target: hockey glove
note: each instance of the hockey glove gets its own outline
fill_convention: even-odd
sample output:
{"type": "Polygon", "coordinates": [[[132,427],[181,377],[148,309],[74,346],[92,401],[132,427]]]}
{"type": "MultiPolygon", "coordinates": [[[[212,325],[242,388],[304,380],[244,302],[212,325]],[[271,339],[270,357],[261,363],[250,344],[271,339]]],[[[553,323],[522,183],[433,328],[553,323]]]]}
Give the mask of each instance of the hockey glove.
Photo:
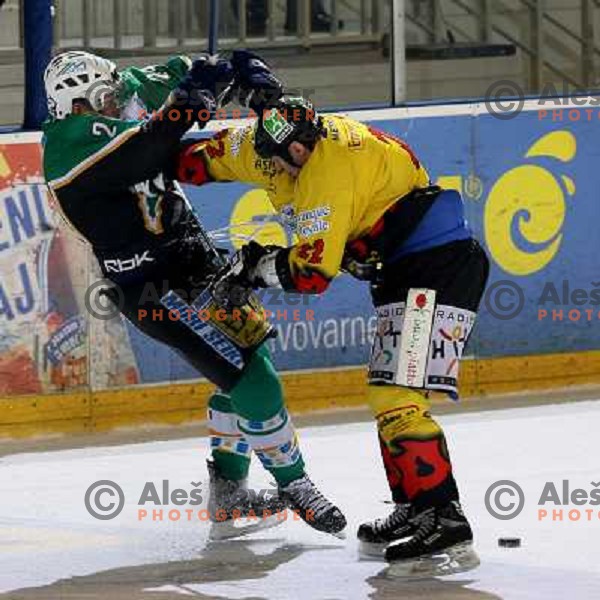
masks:
{"type": "Polygon", "coordinates": [[[273,245],[263,246],[255,241],[251,241],[234,254],[227,268],[227,277],[251,288],[262,288],[279,286],[280,282],[277,273],[276,264],[276,260],[279,254],[286,249],[273,245]]]}
{"type": "Polygon", "coordinates": [[[254,288],[279,287],[281,284],[278,272],[277,260],[279,255],[286,250],[281,247],[273,245],[263,246],[255,241],[251,241],[237,252],[243,265],[243,275],[247,282],[254,288]]]}
{"type": "Polygon", "coordinates": [[[233,255],[230,261],[214,278],[210,285],[211,292],[216,301],[222,306],[227,308],[246,304],[253,289],[280,286],[280,280],[277,274],[276,263],[278,255],[287,250],[277,246],[263,246],[252,240],[233,255]]]}
{"type": "Polygon", "coordinates": [[[194,60],[191,67],[186,76],[180,83],[178,87],[181,96],[186,95],[188,105],[199,110],[205,108],[211,112],[216,109],[224,106],[232,100],[234,85],[234,70],[230,61],[220,58],[216,55],[211,56],[206,54],[194,60]]]}
{"type": "MultiPolygon", "coordinates": [[[[241,306],[247,303],[254,286],[252,284],[249,270],[250,260],[248,260],[249,255],[246,246],[235,253],[231,259],[214,277],[209,287],[212,295],[217,303],[222,307],[227,309],[237,306],[241,306]]],[[[257,248],[262,250],[262,246],[252,242],[257,248]]]]}
{"type": "Polygon", "coordinates": [[[273,73],[267,64],[255,53],[245,50],[234,50],[231,62],[236,75],[236,79],[238,87],[238,100],[241,105],[252,110],[258,114],[262,113],[265,109],[275,106],[283,94],[283,84],[273,73]]]}
{"type": "Polygon", "coordinates": [[[349,274],[355,278],[362,281],[369,281],[374,283],[380,280],[382,276],[382,263],[378,260],[367,260],[361,262],[347,253],[345,253],[342,260],[341,266],[341,270],[349,274]]]}

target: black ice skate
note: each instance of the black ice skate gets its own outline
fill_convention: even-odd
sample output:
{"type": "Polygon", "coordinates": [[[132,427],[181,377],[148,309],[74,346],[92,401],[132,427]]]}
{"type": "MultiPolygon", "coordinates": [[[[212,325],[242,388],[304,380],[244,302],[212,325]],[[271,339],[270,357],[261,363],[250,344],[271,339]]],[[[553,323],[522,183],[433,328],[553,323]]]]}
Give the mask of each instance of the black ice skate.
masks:
{"type": "Polygon", "coordinates": [[[344,537],[342,532],[346,526],[346,520],[341,511],[322,494],[308,476],[305,475],[301,478],[293,481],[280,489],[280,495],[290,509],[297,512],[300,517],[309,525],[319,531],[329,533],[338,537],[344,537]]]}
{"type": "Polygon", "coordinates": [[[402,540],[410,536],[414,533],[415,526],[409,519],[411,511],[411,504],[396,504],[394,509],[386,518],[378,518],[372,521],[366,522],[360,525],[357,534],[360,543],[359,550],[361,554],[367,557],[376,557],[381,558],[386,548],[390,543],[402,540]]]}
{"type": "Polygon", "coordinates": [[[209,495],[207,508],[212,525],[209,537],[218,540],[228,539],[245,535],[258,531],[274,527],[284,522],[286,506],[274,489],[272,494],[257,493],[247,488],[247,480],[230,480],[223,477],[218,471],[213,461],[208,459],[207,465],[209,473],[209,495]]]}
{"type": "Polygon", "coordinates": [[[439,508],[429,508],[419,511],[413,510],[410,520],[414,527],[414,534],[407,540],[390,544],[385,551],[385,559],[391,563],[390,573],[401,576],[432,576],[457,573],[472,569],[479,565],[479,559],[472,547],[473,536],[471,528],[458,502],[452,502],[446,506],[439,508]]]}

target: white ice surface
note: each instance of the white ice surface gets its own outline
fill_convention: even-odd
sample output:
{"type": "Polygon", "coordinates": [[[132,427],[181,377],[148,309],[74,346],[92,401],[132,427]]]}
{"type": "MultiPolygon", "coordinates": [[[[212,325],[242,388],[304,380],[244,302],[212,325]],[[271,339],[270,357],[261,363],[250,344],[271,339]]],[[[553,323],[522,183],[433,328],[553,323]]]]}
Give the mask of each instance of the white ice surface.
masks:
{"type": "MultiPolygon", "coordinates": [[[[246,541],[223,542],[206,547],[208,525],[203,522],[137,521],[137,502],[146,480],[155,482],[159,491],[162,479],[169,479],[173,488],[191,489],[190,482],[205,479],[206,439],[198,439],[9,456],[0,460],[0,592],[50,584],[56,580],[138,565],[156,565],[157,573],[166,562],[197,561],[197,571],[184,582],[148,582],[147,589],[235,599],[252,597],[279,600],[310,598],[314,600],[384,598],[391,584],[385,579],[383,563],[358,561],[354,533],[360,521],[386,512],[390,506],[382,502],[388,496],[373,425],[363,423],[302,429],[301,440],[310,475],[345,512],[350,524],[345,542],[313,531],[301,522],[289,522],[246,541]],[[84,494],[90,483],[103,479],[113,480],[123,487],[127,501],[123,512],[112,521],[93,520],[84,507],[84,494]]],[[[482,598],[558,600],[600,598],[600,507],[595,507],[592,520],[586,516],[576,522],[568,520],[568,509],[593,509],[590,505],[565,507],[563,522],[538,521],[538,501],[545,482],[554,481],[560,492],[562,479],[569,479],[571,487],[591,490],[593,481],[600,484],[600,401],[445,416],[440,419],[446,431],[466,512],[471,519],[482,564],[476,571],[440,579],[436,598],[446,597],[444,590],[482,591],[482,598]],[[501,521],[490,517],[483,503],[486,490],[493,482],[503,479],[514,480],[525,490],[525,509],[515,520],[501,521]],[[498,548],[498,536],[522,536],[523,548],[512,550],[498,548]]],[[[268,480],[258,464],[253,464],[251,486],[262,487],[268,480]]]]}

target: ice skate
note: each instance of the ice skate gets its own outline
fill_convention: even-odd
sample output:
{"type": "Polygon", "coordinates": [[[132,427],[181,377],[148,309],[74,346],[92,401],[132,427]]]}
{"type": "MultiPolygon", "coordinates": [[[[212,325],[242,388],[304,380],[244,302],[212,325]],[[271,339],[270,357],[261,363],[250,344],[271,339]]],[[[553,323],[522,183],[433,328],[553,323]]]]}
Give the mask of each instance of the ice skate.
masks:
{"type": "Polygon", "coordinates": [[[382,558],[385,550],[390,543],[405,539],[414,533],[414,524],[409,520],[411,504],[396,504],[393,510],[387,517],[380,518],[360,524],[357,534],[359,541],[359,551],[360,555],[366,558],[382,558]]]}
{"type": "Polygon", "coordinates": [[[406,540],[391,544],[385,549],[384,557],[390,564],[389,573],[400,577],[427,577],[452,574],[470,570],[478,566],[480,561],[472,546],[473,537],[471,528],[458,502],[452,502],[446,506],[439,508],[433,507],[416,512],[409,518],[415,529],[413,535],[406,540]]]}
{"type": "Polygon", "coordinates": [[[280,495],[290,509],[296,511],[305,522],[316,530],[331,534],[341,538],[345,537],[343,531],[346,526],[346,520],[341,511],[322,494],[308,476],[304,476],[280,488],[280,495]]]}
{"type": "Polygon", "coordinates": [[[257,495],[247,488],[247,480],[230,480],[223,477],[212,460],[208,460],[207,465],[209,473],[209,489],[208,510],[211,523],[211,530],[208,536],[214,540],[230,539],[246,535],[274,527],[282,523],[286,519],[280,518],[284,513],[286,506],[278,494],[257,495]]]}

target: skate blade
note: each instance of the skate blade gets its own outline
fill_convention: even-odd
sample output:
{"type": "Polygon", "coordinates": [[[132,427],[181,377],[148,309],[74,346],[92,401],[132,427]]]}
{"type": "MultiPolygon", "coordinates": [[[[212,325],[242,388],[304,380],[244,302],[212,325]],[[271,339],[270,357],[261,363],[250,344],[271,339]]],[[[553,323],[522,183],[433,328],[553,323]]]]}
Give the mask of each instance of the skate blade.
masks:
{"type": "Polygon", "coordinates": [[[382,560],[384,557],[385,550],[388,545],[387,543],[373,543],[361,541],[359,539],[358,551],[359,555],[359,559],[364,560],[382,560]]]}
{"type": "MultiPolygon", "coordinates": [[[[366,542],[359,539],[358,551],[360,560],[380,560],[385,558],[385,551],[391,542],[382,542],[378,543],[372,542],[366,542]]],[[[408,536],[394,540],[394,542],[402,542],[408,540],[412,536],[408,536]]]]}
{"type": "Polygon", "coordinates": [[[220,541],[233,539],[246,536],[255,533],[265,531],[283,524],[285,520],[277,519],[275,515],[258,521],[254,520],[243,519],[229,520],[221,522],[212,522],[209,534],[209,539],[213,541],[220,541]]]}
{"type": "Polygon", "coordinates": [[[344,529],[338,532],[327,531],[315,528],[309,523],[305,521],[304,522],[315,531],[322,534],[334,537],[341,540],[345,540],[347,538],[346,529],[344,529]]]}
{"type": "Polygon", "coordinates": [[[330,533],[332,536],[337,538],[341,540],[345,540],[347,536],[346,531],[346,529],[344,529],[340,531],[335,533],[330,533]]]}
{"type": "Polygon", "coordinates": [[[414,559],[390,562],[387,573],[393,577],[412,578],[424,578],[456,574],[472,570],[480,565],[480,560],[471,543],[467,542],[453,546],[442,551],[414,559]]]}

